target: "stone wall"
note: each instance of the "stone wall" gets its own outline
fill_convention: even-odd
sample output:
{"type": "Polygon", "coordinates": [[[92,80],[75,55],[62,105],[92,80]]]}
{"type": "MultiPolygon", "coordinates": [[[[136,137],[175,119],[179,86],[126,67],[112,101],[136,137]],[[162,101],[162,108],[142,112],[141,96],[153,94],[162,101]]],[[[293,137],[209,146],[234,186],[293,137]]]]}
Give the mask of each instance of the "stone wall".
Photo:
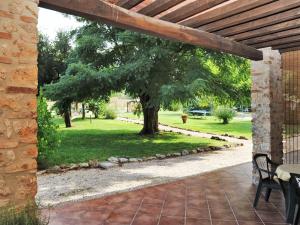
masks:
{"type": "MultiPolygon", "coordinates": [[[[274,162],[282,163],[283,151],[282,137],[283,123],[283,98],[282,81],[281,60],[281,56],[279,52],[267,48],[263,50],[264,54],[264,58],[262,61],[252,62],[251,68],[252,76],[252,95],[253,127],[253,154],[260,153],[267,153],[274,162]]],[[[254,168],[254,182],[256,182],[256,172],[254,168]]]]}
{"type": "Polygon", "coordinates": [[[11,202],[20,205],[35,197],[37,187],[36,182],[36,165],[37,149],[36,145],[37,141],[36,135],[37,131],[37,125],[36,120],[37,114],[36,110],[37,106],[36,98],[37,88],[37,37],[38,0],[1,0],[0,3],[0,207],[5,205],[11,202]]]}

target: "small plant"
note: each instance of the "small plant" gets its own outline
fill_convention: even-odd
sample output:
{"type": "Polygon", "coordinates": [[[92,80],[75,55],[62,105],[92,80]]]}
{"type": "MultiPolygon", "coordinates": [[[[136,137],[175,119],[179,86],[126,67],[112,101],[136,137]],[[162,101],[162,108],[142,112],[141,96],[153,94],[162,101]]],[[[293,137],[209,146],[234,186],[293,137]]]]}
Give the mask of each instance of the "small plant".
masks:
{"type": "Polygon", "coordinates": [[[52,116],[50,111],[49,113],[47,106],[47,102],[43,95],[42,90],[38,98],[38,105],[37,109],[38,113],[38,117],[37,121],[38,125],[38,149],[39,153],[38,158],[38,163],[39,169],[44,169],[48,167],[47,158],[51,154],[53,154],[60,144],[60,138],[57,130],[58,126],[54,123],[52,116]]]}
{"type": "Polygon", "coordinates": [[[143,112],[141,103],[137,103],[137,105],[136,103],[133,110],[133,114],[137,116],[139,119],[141,116],[142,112],[143,112]]]}
{"type": "Polygon", "coordinates": [[[235,110],[227,106],[219,106],[215,109],[214,114],[220,121],[221,119],[223,124],[228,124],[230,120],[232,120],[234,117],[236,113],[235,110]]]}
{"type": "Polygon", "coordinates": [[[117,113],[113,109],[108,107],[108,109],[107,107],[104,111],[104,118],[107,119],[116,119],[117,117],[117,113]]]}
{"type": "Polygon", "coordinates": [[[35,204],[36,203],[32,203],[27,205],[22,209],[17,209],[14,207],[10,207],[0,208],[0,224],[3,225],[46,225],[49,223],[48,219],[42,217],[42,216],[39,209],[38,208],[35,204]]]}

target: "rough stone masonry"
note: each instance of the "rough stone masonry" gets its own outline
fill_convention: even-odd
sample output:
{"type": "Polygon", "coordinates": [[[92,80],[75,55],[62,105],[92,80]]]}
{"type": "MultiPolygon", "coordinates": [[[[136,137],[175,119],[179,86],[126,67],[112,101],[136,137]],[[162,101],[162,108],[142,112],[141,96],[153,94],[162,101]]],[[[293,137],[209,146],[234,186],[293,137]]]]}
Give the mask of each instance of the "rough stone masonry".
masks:
{"type": "Polygon", "coordinates": [[[18,205],[22,205],[35,196],[37,190],[36,177],[37,137],[36,109],[37,104],[36,100],[37,88],[37,49],[38,35],[37,31],[38,11],[38,0],[1,0],[0,3],[0,207],[10,203],[14,203],[18,205]]]}
{"type": "MultiPolygon", "coordinates": [[[[280,51],[271,50],[271,48],[263,49],[264,57],[263,61],[252,62],[251,68],[252,70],[252,92],[251,96],[252,100],[252,110],[253,122],[252,126],[253,136],[253,154],[260,153],[265,153],[269,155],[272,160],[278,163],[282,163],[283,151],[283,140],[282,136],[283,130],[283,97],[282,82],[281,59],[280,51]]],[[[253,180],[255,184],[257,181],[257,176],[255,168],[253,171],[253,180]]]]}

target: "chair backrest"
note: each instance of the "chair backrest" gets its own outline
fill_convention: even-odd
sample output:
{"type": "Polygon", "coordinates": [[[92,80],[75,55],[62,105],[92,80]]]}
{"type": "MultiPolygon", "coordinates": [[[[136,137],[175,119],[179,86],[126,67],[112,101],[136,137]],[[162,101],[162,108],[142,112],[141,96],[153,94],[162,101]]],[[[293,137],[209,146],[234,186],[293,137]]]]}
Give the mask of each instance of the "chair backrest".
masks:
{"type": "Polygon", "coordinates": [[[271,170],[272,172],[271,164],[269,162],[271,161],[268,156],[267,154],[263,154],[259,153],[259,154],[254,155],[253,160],[254,164],[257,169],[259,173],[260,178],[262,179],[267,178],[271,179],[273,175],[272,176],[271,170]]]}
{"type": "Polygon", "coordinates": [[[292,186],[292,187],[295,191],[295,193],[299,200],[300,196],[300,174],[295,174],[291,173],[291,177],[290,182],[292,186]]]}

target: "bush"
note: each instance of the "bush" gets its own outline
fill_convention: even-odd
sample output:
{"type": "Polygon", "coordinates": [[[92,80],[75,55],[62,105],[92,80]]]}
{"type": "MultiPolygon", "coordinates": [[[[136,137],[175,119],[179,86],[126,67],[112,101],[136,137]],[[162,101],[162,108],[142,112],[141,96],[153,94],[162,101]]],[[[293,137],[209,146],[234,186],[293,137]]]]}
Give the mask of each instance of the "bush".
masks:
{"type": "Polygon", "coordinates": [[[0,224],[3,225],[46,225],[49,223],[48,219],[42,218],[41,214],[34,202],[33,204],[28,204],[25,208],[20,210],[17,210],[13,207],[0,208],[0,224]]]}
{"type": "Polygon", "coordinates": [[[89,110],[94,114],[95,118],[95,119],[99,118],[99,115],[103,114],[104,108],[105,110],[106,105],[105,101],[101,100],[90,100],[86,103],[88,103],[88,110],[89,110]]]}
{"type": "Polygon", "coordinates": [[[234,109],[231,108],[226,106],[219,106],[215,109],[214,114],[218,119],[223,121],[223,124],[228,124],[230,120],[232,120],[235,115],[235,113],[234,109]]]}
{"type": "Polygon", "coordinates": [[[37,106],[38,116],[37,122],[38,124],[38,148],[39,152],[38,159],[38,165],[39,169],[44,169],[48,167],[47,158],[48,157],[55,152],[55,151],[59,146],[60,142],[60,138],[57,131],[58,126],[54,123],[51,113],[48,111],[46,99],[43,96],[41,91],[39,98],[38,96],[38,108],[37,106]]]}
{"type": "Polygon", "coordinates": [[[117,113],[111,108],[106,108],[104,111],[104,118],[107,119],[116,119],[117,117],[117,113]]]}
{"type": "Polygon", "coordinates": [[[182,108],[182,104],[179,102],[172,102],[168,107],[167,109],[170,111],[172,111],[176,112],[181,110],[182,108]]]}

